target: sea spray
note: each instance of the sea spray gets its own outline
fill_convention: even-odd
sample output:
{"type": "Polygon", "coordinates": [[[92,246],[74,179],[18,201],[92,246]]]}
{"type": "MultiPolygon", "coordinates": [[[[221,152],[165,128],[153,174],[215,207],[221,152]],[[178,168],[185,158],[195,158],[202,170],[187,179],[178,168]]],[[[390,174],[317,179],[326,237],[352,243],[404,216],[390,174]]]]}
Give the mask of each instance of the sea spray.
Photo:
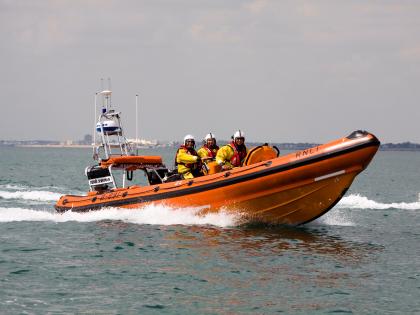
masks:
{"type": "Polygon", "coordinates": [[[353,221],[352,220],[351,215],[352,214],[347,211],[340,209],[336,209],[336,208],[331,210],[327,213],[312,223],[309,224],[314,224],[316,225],[321,224],[337,226],[353,226],[355,225],[353,221]]]}
{"type": "Polygon", "coordinates": [[[240,216],[226,211],[221,211],[217,213],[210,213],[203,215],[199,214],[202,209],[193,207],[181,208],[172,208],[167,206],[153,205],[149,205],[139,209],[106,208],[99,211],[92,211],[83,213],[79,213],[68,211],[62,214],[47,210],[42,211],[20,208],[0,208],[0,222],[29,221],[50,221],[59,223],[72,221],[81,222],[93,222],[107,220],[117,220],[135,224],[168,225],[212,225],[222,227],[234,226],[238,224],[240,216]]]}

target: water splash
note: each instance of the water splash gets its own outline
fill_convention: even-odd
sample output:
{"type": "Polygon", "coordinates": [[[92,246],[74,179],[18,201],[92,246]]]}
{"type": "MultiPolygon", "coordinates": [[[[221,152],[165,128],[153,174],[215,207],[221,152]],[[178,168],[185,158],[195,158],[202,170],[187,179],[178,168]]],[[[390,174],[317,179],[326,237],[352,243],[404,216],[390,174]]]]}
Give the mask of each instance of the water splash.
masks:
{"type": "Polygon", "coordinates": [[[320,224],[338,226],[355,226],[355,223],[353,222],[351,213],[348,212],[340,209],[336,209],[334,208],[318,219],[313,223],[316,224],[320,224]]]}
{"type": "Polygon", "coordinates": [[[387,209],[393,209],[414,210],[420,210],[420,201],[408,203],[404,202],[396,203],[382,203],[371,200],[366,197],[357,194],[354,195],[346,196],[337,204],[335,208],[342,209],[376,209],[380,210],[387,209]]]}
{"type": "Polygon", "coordinates": [[[211,225],[223,227],[233,226],[237,225],[240,219],[238,215],[224,211],[202,215],[199,214],[202,208],[173,208],[165,206],[155,205],[149,205],[139,209],[129,209],[107,208],[100,211],[94,211],[83,213],[78,213],[69,211],[62,214],[56,213],[52,211],[39,211],[30,209],[16,208],[0,208],[0,222],[31,221],[50,221],[59,223],[72,221],[81,222],[93,222],[107,220],[117,220],[129,223],[140,224],[165,225],[211,225]]]}

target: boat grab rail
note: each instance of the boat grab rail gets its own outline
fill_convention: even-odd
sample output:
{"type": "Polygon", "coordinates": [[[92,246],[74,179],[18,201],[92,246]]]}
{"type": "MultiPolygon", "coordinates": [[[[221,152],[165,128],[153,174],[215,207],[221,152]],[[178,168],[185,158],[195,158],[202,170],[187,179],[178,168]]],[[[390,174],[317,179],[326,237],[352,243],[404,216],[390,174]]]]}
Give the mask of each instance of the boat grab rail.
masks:
{"type": "MultiPolygon", "coordinates": [[[[142,191],[142,193],[157,192],[161,190],[169,190],[180,187],[185,186],[190,186],[197,182],[192,179],[187,181],[182,180],[174,182],[174,185],[169,187],[162,187],[159,185],[155,185],[150,189],[142,191]]],[[[78,201],[87,201],[89,200],[94,202],[98,199],[98,195],[110,193],[115,193],[119,190],[125,190],[131,188],[129,187],[125,188],[118,188],[98,194],[98,193],[92,197],[93,196],[86,196],[86,198],[78,199],[78,201]]],[[[253,165],[242,170],[238,168],[237,169],[234,174],[239,174],[246,171],[263,166],[267,167],[271,165],[273,161],[264,161],[259,164],[253,165]]],[[[229,171],[224,171],[226,172],[218,173],[221,175],[210,178],[200,180],[198,183],[204,183],[225,177],[226,178],[233,174],[229,171]]],[[[126,192],[123,197],[129,197],[127,196],[138,194],[136,193],[132,193],[126,192]]],[[[71,201],[63,201],[63,204],[70,202],[71,201]]],[[[71,196],[70,194],[66,197],[71,196]]]]}

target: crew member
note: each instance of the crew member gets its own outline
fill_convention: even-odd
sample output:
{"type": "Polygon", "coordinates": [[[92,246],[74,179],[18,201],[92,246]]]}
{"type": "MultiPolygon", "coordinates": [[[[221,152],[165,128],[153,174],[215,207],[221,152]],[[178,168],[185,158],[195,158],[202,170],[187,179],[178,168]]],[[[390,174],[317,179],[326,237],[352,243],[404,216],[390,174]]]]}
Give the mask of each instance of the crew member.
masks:
{"type": "Polygon", "coordinates": [[[216,162],[225,170],[241,166],[247,154],[247,149],[245,145],[245,138],[244,134],[241,130],[237,130],[232,137],[232,142],[220,148],[217,153],[216,158],[216,162]]]}
{"type": "Polygon", "coordinates": [[[216,158],[217,150],[218,152],[219,148],[217,145],[216,139],[214,133],[210,133],[205,136],[203,143],[204,143],[202,147],[197,151],[198,156],[199,155],[203,162],[207,162],[215,159],[216,158]]]}
{"type": "Polygon", "coordinates": [[[182,175],[184,179],[190,179],[201,175],[201,160],[196,151],[195,150],[195,138],[191,135],[186,135],[184,138],[184,144],[180,146],[180,147],[177,151],[175,158],[175,164],[178,170],[178,173],[182,175]]]}

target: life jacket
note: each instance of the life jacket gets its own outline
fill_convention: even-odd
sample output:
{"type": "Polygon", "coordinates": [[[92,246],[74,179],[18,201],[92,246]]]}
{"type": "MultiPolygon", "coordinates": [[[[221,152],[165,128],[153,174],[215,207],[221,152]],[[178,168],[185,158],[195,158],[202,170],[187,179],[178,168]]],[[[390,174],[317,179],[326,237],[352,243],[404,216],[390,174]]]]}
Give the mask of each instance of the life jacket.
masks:
{"type": "Polygon", "coordinates": [[[210,148],[205,144],[204,143],[203,147],[208,153],[208,157],[212,158],[212,159],[216,158],[217,151],[219,150],[219,147],[216,145],[211,148],[210,148]]]}
{"type": "Polygon", "coordinates": [[[245,144],[241,150],[238,150],[233,140],[229,145],[232,149],[233,149],[234,153],[230,161],[230,164],[231,162],[232,166],[237,167],[241,166],[242,162],[245,158],[247,154],[247,151],[245,146],[245,144]]]}
{"type": "Polygon", "coordinates": [[[198,163],[189,163],[177,162],[177,158],[178,154],[181,149],[185,149],[186,150],[188,154],[195,156],[199,156],[198,155],[194,148],[188,148],[184,145],[181,145],[178,149],[175,156],[175,163],[174,161],[175,166],[182,165],[183,165],[186,167],[191,169],[196,168],[198,163]]]}

